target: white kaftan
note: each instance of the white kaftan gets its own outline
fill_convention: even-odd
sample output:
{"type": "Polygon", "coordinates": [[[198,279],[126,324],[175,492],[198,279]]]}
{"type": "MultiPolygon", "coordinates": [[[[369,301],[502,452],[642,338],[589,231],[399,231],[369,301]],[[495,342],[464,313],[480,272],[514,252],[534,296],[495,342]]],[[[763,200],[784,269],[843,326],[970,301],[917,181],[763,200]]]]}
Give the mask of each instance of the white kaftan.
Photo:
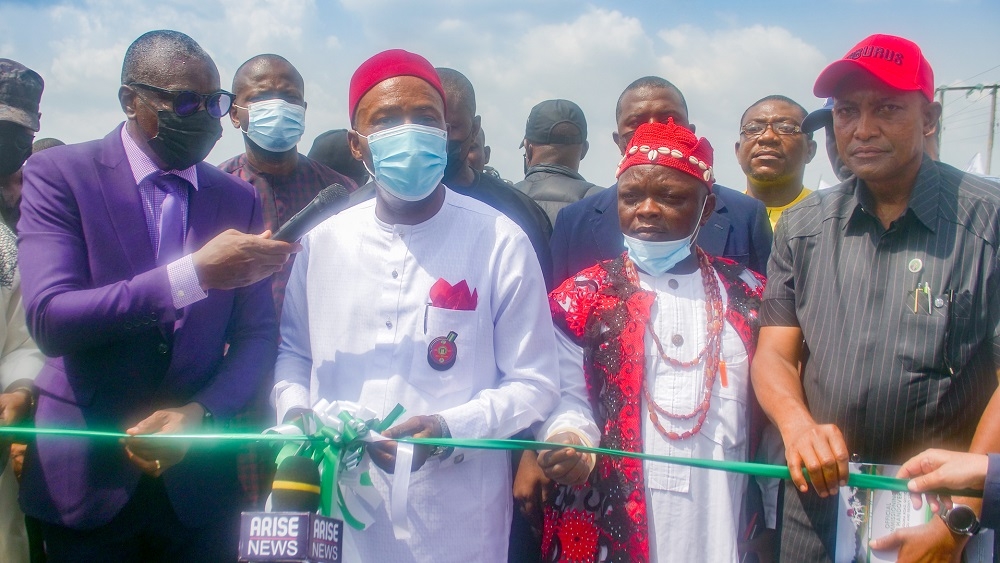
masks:
{"type": "MultiPolygon", "coordinates": [[[[646,486],[648,525],[651,561],[663,563],[679,561],[736,562],[740,512],[748,478],[739,474],[645,461],[643,467],[646,486]]],[[[674,441],[662,436],[652,424],[644,398],[642,411],[644,452],[659,455],[720,460],[747,461],[746,407],[749,385],[748,355],[742,340],[727,321],[723,330],[722,356],[727,366],[726,386],[718,376],[713,387],[709,413],[699,433],[685,440],[674,441]]],[[[658,278],[639,271],[640,288],[657,293],[651,311],[652,325],[667,355],[680,361],[690,361],[705,346],[706,332],[705,292],[700,271],[685,275],[664,274],[658,278]]],[[[704,363],[685,369],[676,368],[660,359],[653,337],[644,335],[646,385],[651,386],[654,400],[663,408],[675,414],[688,414],[703,401],[704,389],[704,363]]],[[[597,441],[583,386],[583,349],[564,335],[558,334],[563,395],[557,411],[542,427],[543,435],[550,435],[568,427],[577,427],[597,441]]],[[[680,434],[694,426],[696,418],[676,421],[660,414],[659,419],[664,429],[680,434]]],[[[728,303],[726,289],[715,274],[724,306],[728,303]]]]}
{"type": "MultiPolygon", "coordinates": [[[[309,407],[320,399],[358,401],[383,416],[399,403],[407,410],[398,422],[417,415],[442,414],[455,438],[505,438],[547,416],[559,399],[554,335],[541,271],[528,239],[516,225],[490,206],[448,190],[441,210],[429,220],[413,226],[387,224],[375,218],[375,200],[356,205],[321,224],[305,238],[286,289],[274,394],[279,420],[291,407],[309,407]],[[479,294],[475,311],[444,310],[429,306],[429,289],[440,277],[453,285],[463,280],[479,294]],[[456,332],[457,362],[447,371],[432,370],[426,357],[431,340],[456,332]]],[[[510,464],[507,452],[458,449],[447,459],[432,458],[412,475],[408,506],[410,540],[396,541],[389,518],[389,477],[373,467],[373,481],[385,500],[369,530],[348,532],[363,561],[403,563],[413,561],[505,561],[512,507],[510,464]]]]}

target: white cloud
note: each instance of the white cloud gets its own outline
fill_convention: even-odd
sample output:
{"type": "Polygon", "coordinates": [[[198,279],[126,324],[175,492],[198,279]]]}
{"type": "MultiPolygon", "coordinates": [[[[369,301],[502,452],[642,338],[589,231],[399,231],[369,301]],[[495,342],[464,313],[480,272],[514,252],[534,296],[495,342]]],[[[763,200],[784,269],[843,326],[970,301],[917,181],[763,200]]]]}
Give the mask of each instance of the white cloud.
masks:
{"type": "Polygon", "coordinates": [[[225,13],[225,20],[234,34],[242,38],[241,43],[251,51],[258,51],[274,44],[297,43],[303,38],[303,24],[306,18],[315,12],[315,4],[310,0],[221,0],[225,13]]]}
{"type": "Polygon", "coordinates": [[[591,149],[580,170],[591,181],[607,186],[614,182],[613,172],[621,155],[611,140],[616,100],[627,84],[643,75],[659,75],[675,83],[684,92],[699,133],[709,138],[716,150],[717,172],[723,183],[741,189],[745,181],[731,149],[741,112],[756,99],[772,93],[783,93],[809,107],[816,105],[809,89],[825,58],[817,49],[787,30],[778,27],[748,26],[710,31],[689,25],[650,31],[640,19],[615,11],[591,7],[569,22],[529,25],[509,35],[496,31],[493,37],[503,37],[503,45],[448,51],[449,65],[467,74],[475,86],[488,144],[493,148],[491,163],[512,180],[519,180],[523,161],[517,148],[524,131],[524,122],[531,107],[543,99],[566,98],[579,104],[587,117],[591,149]]]}

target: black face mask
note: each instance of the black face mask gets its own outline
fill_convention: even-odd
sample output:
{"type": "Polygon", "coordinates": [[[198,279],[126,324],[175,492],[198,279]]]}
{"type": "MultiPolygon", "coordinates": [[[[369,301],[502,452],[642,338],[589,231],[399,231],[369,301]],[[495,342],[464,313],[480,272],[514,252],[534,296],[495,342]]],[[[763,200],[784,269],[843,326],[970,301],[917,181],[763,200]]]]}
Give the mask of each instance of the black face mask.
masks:
{"type": "Polygon", "coordinates": [[[443,179],[446,183],[458,175],[462,168],[466,166],[466,158],[468,154],[468,150],[463,150],[464,141],[451,140],[447,142],[447,162],[443,179]]]}
{"type": "Polygon", "coordinates": [[[157,112],[158,132],[148,143],[150,147],[161,160],[173,170],[183,170],[204,160],[221,137],[223,129],[219,118],[213,118],[204,109],[186,117],[181,117],[169,110],[161,110],[157,112]]]}
{"type": "Polygon", "coordinates": [[[0,132],[0,177],[9,176],[17,171],[32,153],[32,146],[33,134],[27,129],[12,123],[10,128],[4,127],[0,132]]]}

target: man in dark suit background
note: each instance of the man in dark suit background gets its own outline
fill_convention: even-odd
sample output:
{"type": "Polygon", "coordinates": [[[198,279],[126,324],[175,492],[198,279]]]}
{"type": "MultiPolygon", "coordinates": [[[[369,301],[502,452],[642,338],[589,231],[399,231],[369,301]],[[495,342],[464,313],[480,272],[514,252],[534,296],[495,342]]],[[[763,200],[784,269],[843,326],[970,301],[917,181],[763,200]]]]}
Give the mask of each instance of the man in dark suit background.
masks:
{"type": "MultiPolygon", "coordinates": [[[[557,285],[574,274],[603,260],[615,258],[624,252],[624,243],[617,215],[617,184],[564,208],[558,214],[551,239],[554,283],[557,285]]],[[[764,206],[758,201],[734,190],[715,184],[716,210],[698,235],[697,244],[708,254],[732,259],[759,273],[765,272],[772,241],[772,235],[764,206]]],[[[653,122],[665,123],[670,118],[693,131],[695,127],[689,120],[686,101],[678,88],[665,79],[649,76],[635,80],[622,92],[616,108],[617,131],[612,134],[623,155],[636,128],[642,123],[653,122]]]]}
{"type": "Polygon", "coordinates": [[[233,96],[222,90],[215,62],[189,36],[173,31],[152,31],[138,38],[126,51],[119,100],[128,120],[102,140],[51,149],[32,157],[26,166],[20,227],[23,291],[29,331],[49,358],[37,379],[36,426],[126,431],[135,437],[119,442],[41,437],[28,449],[20,500],[25,513],[41,520],[50,561],[236,561],[238,520],[235,454],[186,443],[142,440],[140,434],[195,432],[211,421],[220,425],[243,408],[258,389],[276,356],[277,331],[269,279],[299,246],[271,240],[262,230],[261,204],[252,186],[202,162],[221,135],[220,117],[227,113],[233,96]]]}

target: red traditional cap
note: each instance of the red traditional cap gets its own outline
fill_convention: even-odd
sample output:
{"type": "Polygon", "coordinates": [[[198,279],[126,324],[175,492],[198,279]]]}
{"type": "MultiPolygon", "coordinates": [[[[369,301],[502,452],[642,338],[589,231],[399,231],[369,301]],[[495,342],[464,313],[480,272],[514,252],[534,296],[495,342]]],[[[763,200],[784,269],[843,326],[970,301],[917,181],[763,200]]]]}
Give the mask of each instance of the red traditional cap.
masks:
{"type": "Polygon", "coordinates": [[[349,92],[349,109],[351,122],[353,123],[357,106],[361,98],[370,90],[379,83],[390,78],[401,76],[412,76],[422,79],[427,82],[438,91],[444,102],[445,96],[437,71],[423,56],[400,49],[392,49],[376,54],[360,65],[351,78],[349,92]]]}
{"type": "Polygon", "coordinates": [[[933,101],[934,91],[934,78],[932,68],[917,45],[911,41],[897,36],[875,34],[868,37],[855,46],[841,59],[832,63],[821,72],[814,86],[814,94],[819,97],[831,97],[844,78],[850,73],[859,69],[866,71],[892,88],[904,91],[920,91],[929,101],[933,101]]]}
{"type": "Polygon", "coordinates": [[[687,128],[676,124],[672,118],[668,118],[667,123],[644,123],[637,128],[616,171],[616,179],[630,166],[654,164],[673,168],[691,175],[704,183],[710,189],[714,182],[713,155],[713,148],[707,139],[698,137],[687,128]]]}

